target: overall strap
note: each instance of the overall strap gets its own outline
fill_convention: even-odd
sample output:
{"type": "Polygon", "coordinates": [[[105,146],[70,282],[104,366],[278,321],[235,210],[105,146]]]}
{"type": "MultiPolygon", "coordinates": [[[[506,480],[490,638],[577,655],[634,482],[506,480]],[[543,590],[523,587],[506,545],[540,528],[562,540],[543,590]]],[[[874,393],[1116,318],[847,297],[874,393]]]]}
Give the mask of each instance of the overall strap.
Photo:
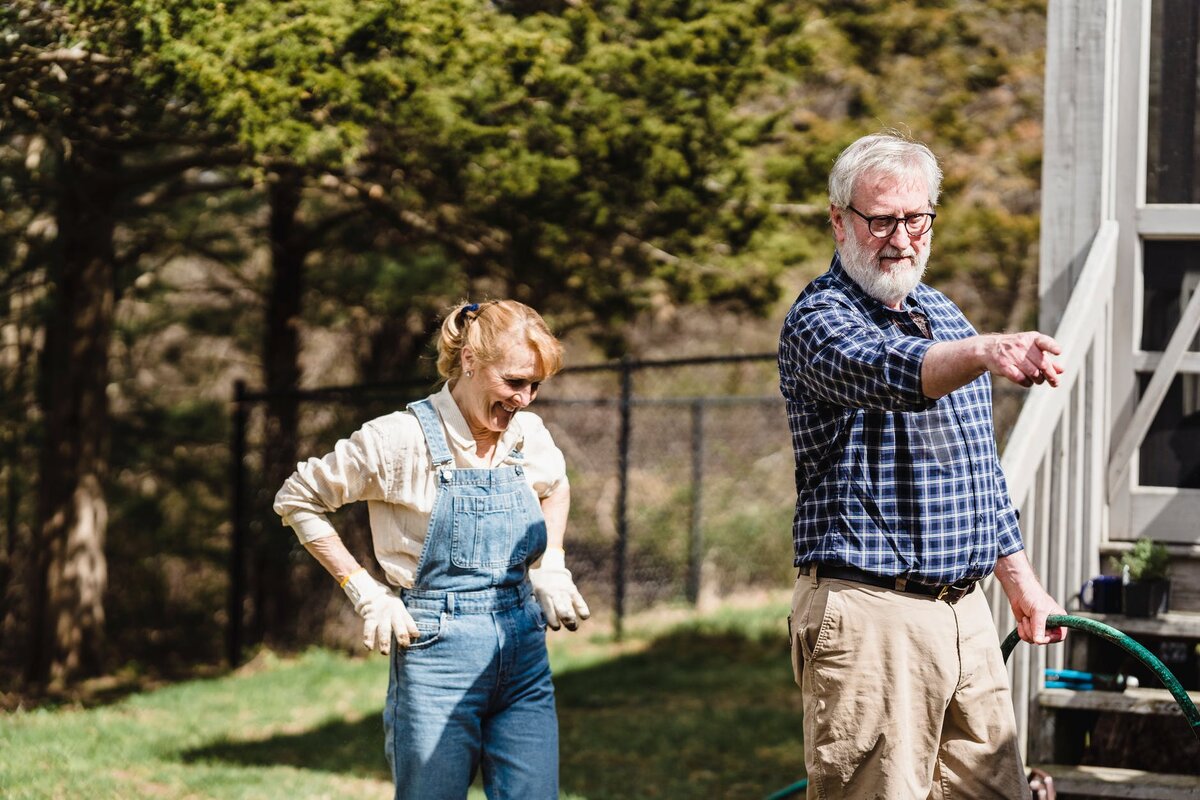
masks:
{"type": "Polygon", "coordinates": [[[409,404],[407,408],[415,415],[421,427],[431,454],[431,460],[433,468],[439,471],[443,468],[453,463],[453,456],[446,441],[440,418],[430,399],[426,398],[409,404]]]}

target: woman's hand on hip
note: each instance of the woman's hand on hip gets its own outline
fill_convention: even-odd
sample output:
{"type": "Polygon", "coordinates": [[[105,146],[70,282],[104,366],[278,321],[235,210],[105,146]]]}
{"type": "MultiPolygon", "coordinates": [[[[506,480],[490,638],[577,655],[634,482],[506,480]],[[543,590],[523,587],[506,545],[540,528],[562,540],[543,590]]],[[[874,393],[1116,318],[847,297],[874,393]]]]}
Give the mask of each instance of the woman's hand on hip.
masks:
{"type": "Polygon", "coordinates": [[[388,655],[393,634],[399,646],[406,647],[419,637],[419,630],[400,597],[388,587],[372,578],[364,569],[350,576],[343,588],[354,604],[355,610],[364,620],[363,635],[363,646],[369,650],[377,650],[384,655],[388,655]]]}

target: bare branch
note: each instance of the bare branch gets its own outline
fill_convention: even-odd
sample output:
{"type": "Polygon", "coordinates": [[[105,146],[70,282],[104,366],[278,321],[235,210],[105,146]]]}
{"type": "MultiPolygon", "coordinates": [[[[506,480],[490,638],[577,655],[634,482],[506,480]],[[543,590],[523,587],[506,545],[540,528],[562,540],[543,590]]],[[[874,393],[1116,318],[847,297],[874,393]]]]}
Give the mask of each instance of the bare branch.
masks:
{"type": "Polygon", "coordinates": [[[623,232],[617,236],[615,243],[618,247],[625,248],[631,247],[639,251],[652,261],[674,265],[684,261],[680,257],[659,248],[628,233],[623,232]]]}
{"type": "Polygon", "coordinates": [[[243,178],[232,178],[216,181],[198,181],[180,180],[161,185],[155,189],[144,193],[137,198],[134,204],[138,209],[152,210],[165,203],[198,194],[219,194],[235,189],[248,189],[253,187],[254,181],[248,177],[243,178]]]}
{"type": "Polygon", "coordinates": [[[202,167],[229,166],[239,164],[245,159],[246,153],[240,148],[227,148],[223,150],[200,150],[175,157],[152,162],[141,167],[125,167],[122,172],[122,182],[128,186],[154,184],[174,177],[193,167],[202,167]]]}
{"type": "MultiPolygon", "coordinates": [[[[77,46],[72,48],[62,48],[54,50],[37,52],[34,56],[34,60],[40,62],[88,62],[102,64],[109,64],[115,61],[104,55],[88,51],[77,46]]],[[[10,59],[11,64],[16,59],[10,59]]]]}
{"type": "Polygon", "coordinates": [[[397,227],[403,227],[423,233],[471,258],[477,258],[489,251],[500,250],[500,244],[507,239],[506,233],[498,230],[486,230],[474,241],[444,230],[437,221],[409,209],[397,208],[387,200],[387,191],[382,186],[349,176],[336,170],[328,170],[325,175],[325,182],[334,187],[345,187],[349,189],[348,195],[361,198],[364,204],[370,211],[390,220],[397,227]]]}
{"type": "Polygon", "coordinates": [[[787,216],[809,216],[822,215],[828,213],[828,208],[817,204],[795,203],[773,203],[770,207],[773,212],[779,214],[787,216]]]}

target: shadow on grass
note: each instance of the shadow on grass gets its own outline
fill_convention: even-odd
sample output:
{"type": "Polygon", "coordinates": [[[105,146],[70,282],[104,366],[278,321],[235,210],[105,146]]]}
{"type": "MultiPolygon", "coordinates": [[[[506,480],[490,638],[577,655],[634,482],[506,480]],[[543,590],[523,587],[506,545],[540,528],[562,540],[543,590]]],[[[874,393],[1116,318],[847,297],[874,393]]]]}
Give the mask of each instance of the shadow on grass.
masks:
{"type": "Polygon", "coordinates": [[[210,762],[215,761],[252,766],[288,766],[332,773],[347,774],[357,777],[390,780],[390,773],[384,756],[384,736],[381,716],[373,714],[358,721],[335,720],[310,730],[293,734],[279,734],[259,741],[237,741],[221,740],[202,747],[185,751],[179,755],[184,762],[210,762]]]}
{"type": "Polygon", "coordinates": [[[736,632],[683,629],[656,639],[645,651],[587,669],[566,672],[556,677],[560,721],[563,788],[591,800],[626,798],[761,798],[804,776],[800,694],[792,680],[786,635],[759,639],[736,632]]]}
{"type": "Polygon", "coordinates": [[[226,669],[201,663],[189,669],[181,669],[152,674],[134,671],[111,674],[89,679],[60,690],[27,686],[23,671],[10,665],[0,665],[0,708],[0,713],[22,709],[26,710],[41,709],[52,712],[61,709],[91,709],[115,705],[135,695],[147,693],[175,683],[212,679],[228,673],[226,669]]]}
{"type": "MultiPolygon", "coordinates": [[[[580,669],[561,671],[555,678],[560,722],[561,780],[563,792],[590,800],[642,798],[761,798],[804,776],[800,692],[792,683],[787,646],[782,636],[759,640],[737,632],[685,630],[662,635],[641,652],[580,669]]],[[[356,722],[333,722],[308,731],[251,742],[220,741],[182,754],[186,761],[222,761],[248,765],[284,765],[388,780],[381,719],[375,714],[356,722]]]]}

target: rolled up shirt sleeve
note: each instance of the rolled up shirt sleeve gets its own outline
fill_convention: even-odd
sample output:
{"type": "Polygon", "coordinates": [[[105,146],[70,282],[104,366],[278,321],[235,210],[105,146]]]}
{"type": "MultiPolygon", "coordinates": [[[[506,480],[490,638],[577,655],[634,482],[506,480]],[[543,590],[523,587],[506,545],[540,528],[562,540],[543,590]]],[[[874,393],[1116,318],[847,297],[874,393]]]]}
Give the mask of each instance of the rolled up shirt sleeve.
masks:
{"type": "Polygon", "coordinates": [[[337,442],[333,451],[321,458],[312,458],[298,464],[296,470],[284,483],[276,495],[273,508],[284,524],[293,528],[301,542],[305,543],[337,533],[326,515],[349,503],[361,500],[381,500],[385,498],[390,478],[389,466],[376,431],[369,424],[347,438],[337,442]]]}
{"type": "Polygon", "coordinates": [[[923,411],[936,403],[922,392],[921,367],[927,351],[935,342],[929,339],[903,335],[887,336],[855,310],[836,302],[824,301],[817,294],[811,303],[792,309],[780,343],[786,351],[780,361],[794,366],[796,381],[803,383],[804,389],[824,401],[838,406],[883,411],[923,411]]]}

